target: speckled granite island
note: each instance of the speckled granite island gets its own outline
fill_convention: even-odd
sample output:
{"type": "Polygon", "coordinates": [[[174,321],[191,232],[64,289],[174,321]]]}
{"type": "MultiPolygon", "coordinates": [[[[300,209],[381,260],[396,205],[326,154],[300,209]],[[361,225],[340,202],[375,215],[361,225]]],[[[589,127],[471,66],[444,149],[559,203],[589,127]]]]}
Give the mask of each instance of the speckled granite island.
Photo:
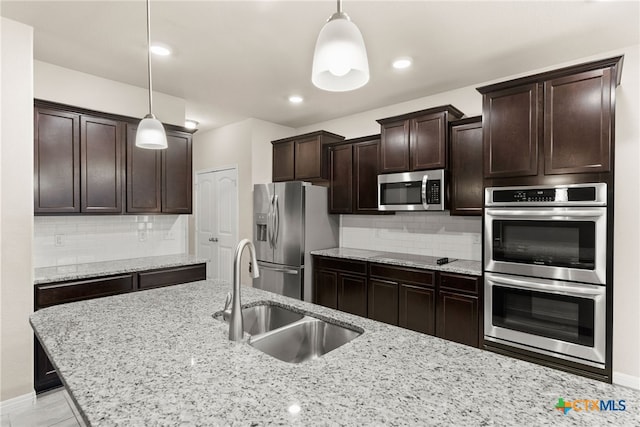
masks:
{"type": "Polygon", "coordinates": [[[338,258],[351,259],[400,266],[426,269],[440,271],[478,276],[483,275],[480,261],[464,260],[456,260],[446,264],[438,265],[437,262],[438,257],[378,251],[342,247],[311,251],[312,255],[338,258]]]}
{"type": "Polygon", "coordinates": [[[246,342],[232,342],[227,339],[228,325],[211,316],[222,308],[229,285],[210,281],[201,281],[176,286],[61,305],[40,310],[31,316],[31,322],[87,423],[93,426],[146,426],[150,425],[183,426],[294,424],[299,425],[594,425],[640,425],[640,392],[591,380],[326,308],[246,287],[242,289],[243,305],[269,300],[362,328],[364,333],[352,341],[317,359],[298,364],[282,362],[249,346],[246,342]],[[626,400],[626,411],[569,411],[566,415],[554,408],[559,398],[569,401],[580,399],[626,400]]]}

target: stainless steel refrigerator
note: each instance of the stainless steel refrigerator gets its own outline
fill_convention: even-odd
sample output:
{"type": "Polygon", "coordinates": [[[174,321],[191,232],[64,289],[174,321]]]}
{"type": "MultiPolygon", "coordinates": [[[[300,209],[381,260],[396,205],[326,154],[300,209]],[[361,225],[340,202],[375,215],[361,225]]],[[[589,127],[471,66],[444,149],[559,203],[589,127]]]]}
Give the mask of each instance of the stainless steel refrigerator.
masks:
{"type": "Polygon", "coordinates": [[[328,214],[328,199],[327,188],[299,181],[290,182],[259,184],[254,185],[253,201],[254,211],[254,219],[253,240],[260,269],[260,276],[253,280],[253,287],[308,301],[312,300],[312,276],[310,250],[338,247],[339,241],[338,216],[328,214]]]}

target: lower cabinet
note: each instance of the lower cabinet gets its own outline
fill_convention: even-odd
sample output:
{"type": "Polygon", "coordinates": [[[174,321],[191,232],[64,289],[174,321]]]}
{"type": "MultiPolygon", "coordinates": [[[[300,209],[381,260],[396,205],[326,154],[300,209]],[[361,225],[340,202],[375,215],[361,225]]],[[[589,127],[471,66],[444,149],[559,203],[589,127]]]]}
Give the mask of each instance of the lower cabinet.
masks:
{"type": "Polygon", "coordinates": [[[479,277],[361,261],[357,261],[326,257],[314,256],[314,303],[376,320],[408,329],[476,347],[482,345],[482,298],[479,277]]]}
{"type": "MultiPolygon", "coordinates": [[[[99,277],[69,282],[59,282],[35,285],[34,292],[34,309],[38,310],[55,305],[142,290],[154,287],[173,285],[206,279],[206,263],[187,266],[166,268],[149,271],[104,277],[99,277]]],[[[60,386],[61,382],[56,373],[55,368],[47,356],[38,339],[34,337],[34,389],[39,393],[60,386]]]]}
{"type": "Polygon", "coordinates": [[[437,305],[436,335],[439,337],[476,347],[481,346],[482,316],[480,292],[480,278],[450,273],[440,273],[440,280],[437,305]]]}

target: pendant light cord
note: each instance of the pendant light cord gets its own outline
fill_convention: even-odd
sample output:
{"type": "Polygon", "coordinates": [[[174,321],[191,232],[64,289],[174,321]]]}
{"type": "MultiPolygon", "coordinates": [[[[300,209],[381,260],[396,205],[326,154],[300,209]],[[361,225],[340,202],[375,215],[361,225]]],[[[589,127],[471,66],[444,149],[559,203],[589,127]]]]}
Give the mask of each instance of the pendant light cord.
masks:
{"type": "Polygon", "coordinates": [[[151,60],[151,50],[150,52],[151,43],[150,30],[151,32],[150,13],[150,0],[147,0],[147,47],[148,69],[148,76],[149,98],[149,115],[153,116],[152,109],[152,81],[151,60]]]}
{"type": "Polygon", "coordinates": [[[337,0],[337,11],[338,13],[342,13],[342,2],[341,0],[337,0]]]}

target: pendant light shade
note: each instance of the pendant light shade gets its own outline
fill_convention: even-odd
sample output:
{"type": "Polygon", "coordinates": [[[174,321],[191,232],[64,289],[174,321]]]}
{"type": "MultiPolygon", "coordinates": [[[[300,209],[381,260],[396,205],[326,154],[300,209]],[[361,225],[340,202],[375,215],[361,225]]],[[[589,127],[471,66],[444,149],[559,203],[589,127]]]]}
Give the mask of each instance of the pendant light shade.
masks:
{"type": "Polygon", "coordinates": [[[141,121],[138,126],[136,133],[136,138],[135,143],[136,147],[148,149],[166,149],[168,145],[165,130],[162,124],[152,113],[152,84],[151,67],[150,16],[150,0],[147,0],[147,55],[149,96],[149,112],[141,121]]]}
{"type": "Polygon", "coordinates": [[[341,2],[338,0],[338,12],[332,15],[320,32],[316,44],[312,69],[312,81],[314,85],[323,90],[338,92],[353,90],[364,86],[369,80],[369,69],[366,49],[363,38],[357,26],[350,20],[349,16],[341,11],[341,2]]]}

